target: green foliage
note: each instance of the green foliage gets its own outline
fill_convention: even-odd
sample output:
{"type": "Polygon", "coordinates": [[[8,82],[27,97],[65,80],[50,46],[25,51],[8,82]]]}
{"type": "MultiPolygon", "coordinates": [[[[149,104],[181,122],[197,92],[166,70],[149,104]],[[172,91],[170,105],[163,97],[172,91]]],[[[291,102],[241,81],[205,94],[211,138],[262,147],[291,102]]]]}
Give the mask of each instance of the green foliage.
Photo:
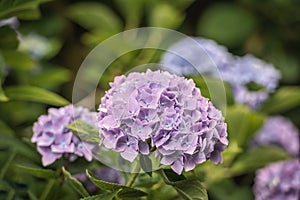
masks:
{"type": "Polygon", "coordinates": [[[89,196],[89,194],[84,187],[81,182],[79,182],[76,178],[72,177],[70,173],[63,167],[62,170],[63,173],[65,178],[71,186],[73,188],[83,197],[89,196]]]}
{"type": "Polygon", "coordinates": [[[63,106],[69,104],[67,100],[60,96],[54,93],[44,89],[32,86],[10,86],[12,87],[7,87],[5,91],[9,99],[14,100],[31,101],[36,102],[50,104],[48,105],[63,106]]]}
{"type": "Polygon", "coordinates": [[[43,3],[44,2],[51,1],[49,0],[28,0],[24,1],[20,0],[2,0],[0,3],[0,19],[3,18],[5,18],[13,16],[17,16],[22,17],[27,19],[30,18],[36,18],[35,10],[38,8],[39,4],[43,3]],[[35,14],[30,14],[30,13],[34,13],[35,14]],[[25,13],[26,15],[23,14],[25,13]]]}
{"type": "Polygon", "coordinates": [[[112,198],[111,197],[109,194],[120,197],[121,199],[124,198],[135,198],[144,196],[148,195],[146,193],[140,190],[134,189],[133,188],[118,184],[108,182],[101,180],[98,179],[91,175],[91,173],[87,170],[86,169],[86,173],[89,178],[97,187],[101,189],[108,198],[112,198]]]}
{"type": "Polygon", "coordinates": [[[150,158],[148,158],[150,157],[142,154],[140,154],[139,159],[141,167],[141,169],[145,172],[151,177],[152,177],[152,162],[150,158]]]}
{"type": "Polygon", "coordinates": [[[198,33],[202,36],[206,37],[211,38],[227,46],[231,47],[235,47],[242,44],[243,41],[255,30],[257,25],[257,21],[255,17],[251,13],[235,4],[229,3],[217,3],[205,11],[199,22],[198,29],[198,33]]]}
{"type": "Polygon", "coordinates": [[[282,87],[278,89],[278,91],[265,102],[261,109],[261,111],[266,112],[264,113],[272,114],[283,113],[300,105],[300,87],[294,86],[285,86],[287,87],[282,87]]]}
{"type": "Polygon", "coordinates": [[[99,131],[94,127],[90,125],[79,119],[76,120],[67,126],[67,128],[68,128],[74,132],[82,140],[86,142],[95,143],[99,144],[100,142],[99,135],[99,131]]]}
{"type": "Polygon", "coordinates": [[[237,142],[237,144],[241,147],[242,147],[247,144],[248,140],[251,139],[256,132],[262,125],[264,121],[265,117],[263,114],[257,113],[254,112],[243,106],[238,105],[234,105],[236,106],[228,107],[226,115],[226,121],[228,125],[228,129],[229,139],[231,141],[237,142]]]}
{"type": "Polygon", "coordinates": [[[208,200],[207,192],[200,180],[196,179],[186,179],[182,176],[178,176],[178,175],[171,171],[160,170],[160,174],[161,174],[166,184],[170,185],[174,188],[175,188],[178,193],[183,199],[188,200],[208,200]]]}
{"type": "Polygon", "coordinates": [[[271,146],[269,147],[258,147],[251,150],[247,151],[239,156],[230,169],[232,174],[235,175],[245,174],[250,172],[254,172],[256,169],[261,168],[270,163],[290,158],[290,157],[287,152],[286,152],[280,148],[271,146]]]}
{"type": "Polygon", "coordinates": [[[18,46],[19,42],[17,38],[17,34],[13,29],[8,26],[2,26],[4,27],[0,27],[0,45],[1,49],[16,49],[18,46]]]}
{"type": "Polygon", "coordinates": [[[29,167],[25,166],[17,165],[16,167],[25,172],[29,173],[34,176],[40,178],[50,179],[51,178],[57,178],[58,176],[58,174],[54,171],[49,169],[45,169],[29,167]]]}

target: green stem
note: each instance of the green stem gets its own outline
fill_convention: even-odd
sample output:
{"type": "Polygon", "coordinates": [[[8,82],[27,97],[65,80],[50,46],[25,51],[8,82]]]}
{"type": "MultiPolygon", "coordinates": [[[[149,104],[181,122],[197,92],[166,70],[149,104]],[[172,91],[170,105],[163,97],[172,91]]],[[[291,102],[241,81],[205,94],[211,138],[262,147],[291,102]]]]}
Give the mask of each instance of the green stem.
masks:
{"type": "Polygon", "coordinates": [[[137,165],[134,171],[136,173],[132,173],[132,174],[129,179],[127,183],[126,182],[126,186],[131,187],[134,183],[139,174],[140,168],[138,164],[137,165]]]}
{"type": "Polygon", "coordinates": [[[47,184],[40,198],[41,200],[45,200],[51,191],[53,187],[55,184],[55,179],[50,179],[47,184]]]}

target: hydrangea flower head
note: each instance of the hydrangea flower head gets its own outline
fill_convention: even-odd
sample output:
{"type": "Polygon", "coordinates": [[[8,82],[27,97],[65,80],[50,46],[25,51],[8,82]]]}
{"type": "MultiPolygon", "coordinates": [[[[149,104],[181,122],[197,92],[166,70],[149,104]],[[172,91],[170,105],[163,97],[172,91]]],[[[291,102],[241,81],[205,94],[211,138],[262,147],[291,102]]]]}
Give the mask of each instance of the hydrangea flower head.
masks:
{"type": "Polygon", "coordinates": [[[224,68],[224,70],[221,70],[221,75],[223,79],[231,84],[236,102],[248,105],[250,108],[257,109],[268,97],[270,93],[274,92],[278,84],[279,80],[281,76],[278,70],[271,64],[265,62],[251,55],[247,55],[242,57],[236,57],[235,60],[230,67],[224,68]],[[256,85],[255,88],[251,88],[251,85],[256,85]]]}
{"type": "Polygon", "coordinates": [[[255,181],[254,187],[255,199],[258,200],[264,200],[268,199],[277,200],[298,200],[300,193],[300,163],[299,159],[291,160],[282,162],[274,163],[269,165],[264,168],[257,171],[255,181]]]}
{"type": "Polygon", "coordinates": [[[296,127],[287,118],[280,116],[273,116],[268,118],[262,128],[258,131],[254,140],[254,144],[259,146],[266,145],[276,145],[283,148],[284,149],[292,155],[297,156],[299,153],[299,133],[296,127]]]}
{"type": "Polygon", "coordinates": [[[42,155],[42,164],[45,166],[52,164],[56,159],[61,158],[65,154],[71,154],[71,159],[75,159],[78,155],[80,157],[84,156],[88,161],[92,161],[92,151],[93,145],[83,142],[70,130],[66,126],[73,122],[75,119],[79,118],[89,124],[95,126],[96,113],[90,112],[86,109],[81,107],[74,107],[73,105],[69,105],[64,107],[56,109],[57,108],[50,108],[48,111],[48,115],[43,115],[39,117],[38,121],[34,123],[33,130],[34,133],[31,139],[32,142],[37,144],[37,148],[38,152],[42,155]]]}
{"type": "Polygon", "coordinates": [[[168,71],[173,72],[180,75],[185,75],[206,74],[216,74],[216,71],[225,67],[231,63],[234,57],[228,52],[227,48],[218,44],[212,40],[202,38],[198,37],[190,37],[181,40],[170,47],[166,53],[163,56],[160,63],[163,64],[161,69],[168,71]]]}
{"type": "Polygon", "coordinates": [[[213,163],[220,163],[222,159],[221,153],[228,145],[226,125],[220,111],[216,109],[208,99],[202,97],[200,91],[195,85],[193,81],[166,72],[154,71],[149,70],[144,73],[132,73],[127,76],[122,76],[116,77],[109,90],[103,98],[99,107],[98,124],[103,145],[107,148],[112,149],[120,153],[123,158],[132,162],[136,158],[139,153],[146,155],[150,155],[150,149],[157,149],[156,154],[160,159],[160,163],[166,165],[170,165],[173,170],[179,174],[185,169],[186,171],[191,170],[198,164],[210,159],[213,163]]]}

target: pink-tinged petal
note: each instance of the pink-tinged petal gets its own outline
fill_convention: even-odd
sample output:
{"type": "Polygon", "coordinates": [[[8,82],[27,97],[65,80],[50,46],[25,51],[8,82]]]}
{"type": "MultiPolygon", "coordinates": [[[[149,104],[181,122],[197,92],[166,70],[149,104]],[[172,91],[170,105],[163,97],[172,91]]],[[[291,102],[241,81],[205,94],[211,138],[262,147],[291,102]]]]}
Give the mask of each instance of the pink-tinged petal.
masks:
{"type": "Polygon", "coordinates": [[[119,138],[118,139],[116,143],[116,150],[120,152],[122,151],[126,151],[125,150],[129,144],[128,142],[128,138],[127,137],[129,136],[123,136],[119,138]]]}
{"type": "Polygon", "coordinates": [[[106,129],[110,129],[117,128],[121,125],[120,124],[119,120],[112,116],[113,115],[109,115],[105,117],[100,121],[101,126],[105,128],[106,129]]]}
{"type": "Polygon", "coordinates": [[[45,167],[53,163],[54,162],[56,161],[54,160],[61,158],[62,154],[48,153],[50,154],[43,155],[42,158],[42,163],[44,167],[45,167]]]}
{"type": "Polygon", "coordinates": [[[55,140],[54,144],[62,144],[60,143],[70,144],[73,136],[73,134],[70,130],[69,132],[62,134],[58,134],[60,135],[56,134],[55,136],[55,140]]]}
{"type": "Polygon", "coordinates": [[[137,157],[138,153],[137,151],[125,151],[120,153],[123,158],[131,162],[133,162],[136,157],[137,157]]]}
{"type": "Polygon", "coordinates": [[[47,133],[43,133],[42,136],[37,138],[37,145],[40,146],[49,146],[53,143],[55,138],[53,134],[49,132],[45,132],[47,133]]]}
{"type": "Polygon", "coordinates": [[[229,144],[227,143],[229,143],[227,138],[223,137],[222,136],[219,140],[222,144],[227,145],[229,144]]]}

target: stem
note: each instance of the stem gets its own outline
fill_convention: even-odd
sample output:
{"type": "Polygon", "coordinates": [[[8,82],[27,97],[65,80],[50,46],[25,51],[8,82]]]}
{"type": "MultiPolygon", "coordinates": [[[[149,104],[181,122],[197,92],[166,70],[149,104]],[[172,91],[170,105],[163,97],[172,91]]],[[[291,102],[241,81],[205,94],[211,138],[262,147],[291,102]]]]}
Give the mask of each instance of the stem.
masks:
{"type": "Polygon", "coordinates": [[[127,183],[126,182],[126,186],[131,187],[134,183],[139,174],[140,168],[138,164],[137,165],[134,171],[135,172],[136,170],[136,173],[132,173],[132,174],[129,179],[127,183]]]}
{"type": "Polygon", "coordinates": [[[65,165],[65,169],[68,170],[70,163],[70,159],[71,155],[70,152],[67,156],[66,164],[65,165]]]}

